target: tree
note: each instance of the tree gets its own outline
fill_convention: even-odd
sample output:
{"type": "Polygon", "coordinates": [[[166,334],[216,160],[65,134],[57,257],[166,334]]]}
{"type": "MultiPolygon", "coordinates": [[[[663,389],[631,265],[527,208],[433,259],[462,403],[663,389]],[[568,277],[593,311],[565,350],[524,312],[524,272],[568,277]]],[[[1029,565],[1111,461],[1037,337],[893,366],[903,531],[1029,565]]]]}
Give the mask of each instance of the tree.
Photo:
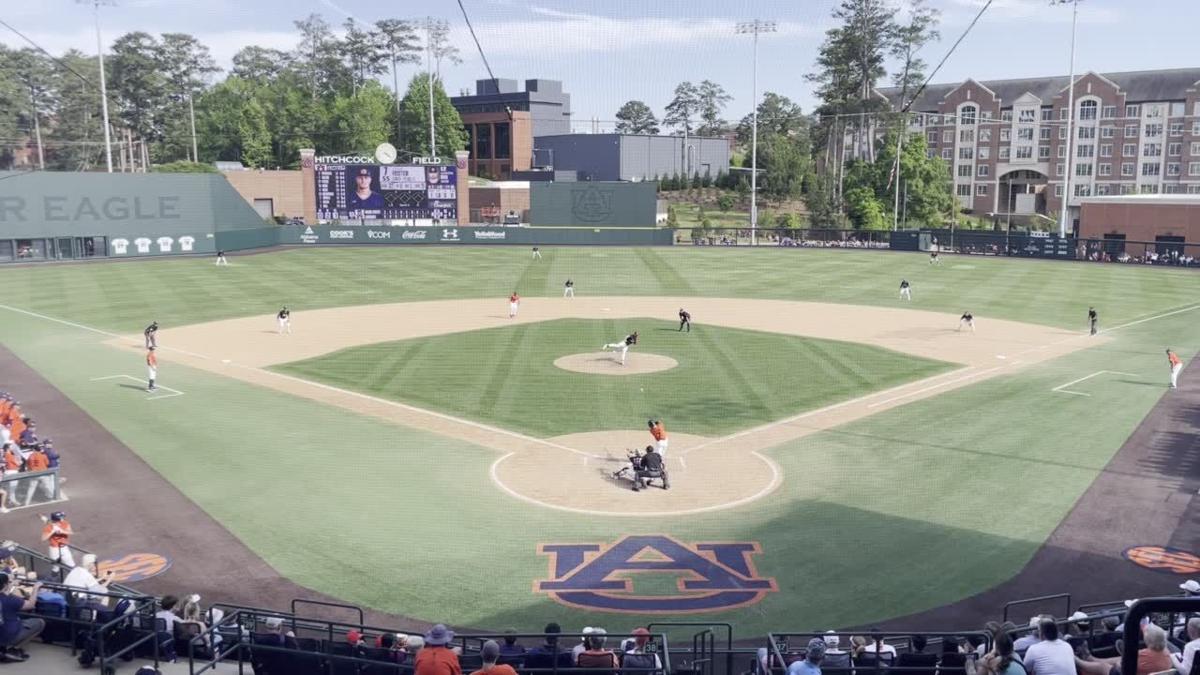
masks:
{"type": "Polygon", "coordinates": [[[238,51],[232,58],[232,68],[230,74],[246,81],[261,84],[273,82],[283,71],[289,67],[290,59],[289,55],[279,50],[253,46],[247,46],[238,51]]]}
{"type": "Polygon", "coordinates": [[[927,6],[925,0],[909,0],[908,22],[895,28],[889,54],[901,63],[901,67],[893,76],[893,83],[901,89],[901,105],[907,105],[909,95],[914,94],[924,81],[926,62],[917,55],[924,46],[940,38],[938,27],[940,12],[927,6]]]}
{"type": "Polygon", "coordinates": [[[460,52],[449,40],[449,26],[445,21],[434,21],[425,23],[427,46],[433,58],[434,71],[435,79],[441,79],[441,69],[443,61],[448,61],[453,64],[458,65],[462,63],[460,52]]]}
{"type": "Polygon", "coordinates": [[[169,96],[171,87],[163,70],[160,55],[160,45],[155,38],[147,33],[138,31],[122,35],[113,43],[111,56],[106,63],[109,92],[117,104],[117,114],[141,140],[159,140],[162,136],[162,113],[169,96]]]}
{"type": "Polygon", "coordinates": [[[319,14],[313,13],[304,19],[292,22],[301,33],[302,39],[293,56],[294,66],[308,84],[311,99],[315,101],[352,88],[352,75],[343,62],[341,57],[342,49],[340,43],[325,20],[319,14]]]}
{"type": "Polygon", "coordinates": [[[693,122],[699,112],[700,107],[699,90],[691,83],[686,81],[678,84],[674,91],[674,98],[666,107],[663,123],[674,127],[680,130],[686,135],[693,135],[693,122]]]}
{"type": "Polygon", "coordinates": [[[702,180],[700,176],[699,172],[695,172],[692,178],[690,187],[693,189],[700,189],[702,186],[702,180]]]}
{"type": "Polygon", "coordinates": [[[198,161],[192,152],[191,114],[195,96],[206,88],[209,77],[220,70],[211,56],[208,48],[191,35],[180,33],[163,33],[161,37],[159,56],[161,70],[168,83],[167,101],[163,112],[164,146],[156,153],[169,160],[185,157],[198,161]]]}
{"type": "Polygon", "coordinates": [[[869,187],[857,187],[846,191],[845,197],[847,213],[855,229],[868,230],[879,230],[888,229],[883,213],[883,206],[869,187]]]}
{"type": "Polygon", "coordinates": [[[639,100],[630,100],[621,106],[616,115],[617,124],[615,128],[616,133],[623,134],[646,134],[655,135],[659,133],[658,121],[649,106],[639,100]]]}
{"type": "Polygon", "coordinates": [[[379,34],[369,30],[360,30],[355,19],[347,18],[343,24],[345,35],[341,42],[341,50],[346,67],[352,74],[352,89],[356,93],[364,86],[367,80],[385,72],[384,64],[388,59],[388,55],[384,48],[384,43],[379,34]]]}
{"type": "Polygon", "coordinates": [[[392,96],[377,81],[368,81],[355,96],[340,96],[333,101],[330,113],[331,126],[338,132],[342,144],[348,151],[371,154],[377,146],[389,139],[393,121],[392,108],[392,96]]]}
{"type": "Polygon", "coordinates": [[[724,213],[730,211],[734,205],[734,198],[728,194],[722,194],[717,200],[718,209],[724,213]]]}
{"type": "MultiPolygon", "coordinates": [[[[72,70],[54,68],[54,88],[57,92],[55,121],[50,130],[50,137],[63,143],[47,155],[47,168],[52,170],[83,171],[104,163],[103,134],[98,85],[99,71],[97,58],[92,55],[85,55],[75,50],[69,50],[59,59],[72,70]]],[[[6,110],[0,93],[0,111],[6,110]]]]}
{"type": "Polygon", "coordinates": [[[272,157],[272,137],[264,107],[256,97],[253,84],[231,75],[216,86],[203,98],[198,101],[197,118],[198,135],[202,143],[202,156],[207,160],[239,161],[251,167],[270,166],[272,157]]]}
{"type": "Polygon", "coordinates": [[[152,171],[156,173],[219,173],[216,167],[211,164],[186,161],[175,161],[154,166],[152,171]]]}
{"type": "Polygon", "coordinates": [[[0,113],[8,120],[0,120],[0,128],[7,128],[7,138],[28,136],[30,141],[35,144],[39,167],[45,163],[45,134],[42,127],[58,110],[59,100],[51,64],[40,52],[27,48],[6,54],[0,53],[8,69],[8,78],[0,72],[0,99],[8,113],[0,113]]]}
{"type": "MultiPolygon", "coordinates": [[[[417,153],[427,154],[431,151],[428,137],[430,100],[428,90],[430,76],[427,72],[412,77],[401,105],[401,120],[406,136],[401,139],[402,147],[417,153]]],[[[467,143],[467,134],[458,112],[451,104],[440,81],[435,78],[433,86],[434,94],[434,115],[438,152],[448,154],[465,148],[467,143]]]]}
{"type": "MultiPolygon", "coordinates": [[[[804,183],[812,168],[810,135],[808,129],[808,118],[804,116],[800,107],[785,96],[767,91],[758,106],[758,150],[759,188],[762,193],[774,199],[789,199],[801,197],[804,183]]],[[[748,115],[738,124],[738,139],[748,145],[751,137],[753,122],[752,116],[748,115]]],[[[748,153],[743,160],[745,167],[750,168],[752,155],[748,153]]]]}
{"type": "Polygon", "coordinates": [[[732,97],[727,94],[721,85],[706,79],[702,81],[696,91],[698,102],[698,113],[702,122],[701,126],[696,130],[698,134],[704,136],[714,136],[724,133],[726,125],[725,121],[721,116],[724,109],[732,97]]]}
{"type": "Polygon", "coordinates": [[[667,226],[673,228],[677,228],[679,224],[677,212],[675,205],[669,205],[667,213],[667,226]]]}
{"type": "Polygon", "coordinates": [[[896,141],[894,132],[888,136],[877,160],[879,168],[877,181],[882,180],[883,186],[877,186],[877,196],[884,201],[895,198],[894,190],[899,189],[904,192],[905,208],[908,221],[924,227],[939,227],[953,214],[956,207],[956,200],[952,192],[953,185],[947,164],[939,158],[930,158],[927,153],[927,147],[924,135],[917,133],[908,134],[902,144],[898,185],[892,175],[895,158],[896,141]],[[888,185],[888,176],[893,178],[893,185],[888,185]]]}
{"type": "Polygon", "coordinates": [[[393,92],[395,100],[397,127],[397,139],[403,135],[403,129],[399,126],[401,115],[401,99],[398,69],[400,64],[419,62],[420,45],[412,23],[397,19],[378,20],[375,25],[382,50],[387,54],[393,81],[393,92]]]}

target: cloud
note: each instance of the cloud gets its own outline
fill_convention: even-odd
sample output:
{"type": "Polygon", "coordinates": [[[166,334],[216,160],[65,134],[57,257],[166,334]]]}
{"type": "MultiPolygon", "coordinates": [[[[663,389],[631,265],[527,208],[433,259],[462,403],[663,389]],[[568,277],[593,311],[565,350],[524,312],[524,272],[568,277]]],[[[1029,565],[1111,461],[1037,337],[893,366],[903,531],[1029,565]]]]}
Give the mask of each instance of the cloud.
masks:
{"type": "MultiPolygon", "coordinates": [[[[1050,6],[1048,0],[995,0],[980,22],[1011,22],[1035,19],[1044,23],[1067,23],[1071,21],[1071,6],[1050,6]]],[[[1082,24],[1116,24],[1122,17],[1121,12],[1111,7],[1100,7],[1081,1],[1079,5],[1078,21],[1082,24]]],[[[949,5],[945,12],[946,23],[968,23],[979,8],[985,4],[986,0],[950,0],[949,5]]]]}
{"type": "MultiPolygon", "coordinates": [[[[199,41],[208,46],[218,65],[225,70],[230,69],[233,55],[248,45],[285,50],[293,49],[299,41],[299,36],[292,31],[223,30],[219,31],[197,31],[192,33],[199,41]]],[[[87,54],[95,54],[95,33],[92,27],[80,27],[70,31],[22,31],[52,54],[59,55],[73,48],[87,54]]],[[[155,29],[142,26],[115,26],[105,26],[103,36],[109,47],[114,39],[127,32],[141,30],[156,35],[163,32],[176,32],[170,28],[155,29]]],[[[10,40],[6,35],[1,42],[17,48],[28,45],[13,35],[10,40]]]]}

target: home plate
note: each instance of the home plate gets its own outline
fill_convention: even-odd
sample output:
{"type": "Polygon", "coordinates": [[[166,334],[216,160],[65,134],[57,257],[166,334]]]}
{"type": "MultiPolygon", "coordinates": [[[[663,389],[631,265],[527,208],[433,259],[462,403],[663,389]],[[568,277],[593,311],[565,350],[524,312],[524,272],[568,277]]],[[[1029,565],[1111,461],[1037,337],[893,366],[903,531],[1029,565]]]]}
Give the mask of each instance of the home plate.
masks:
{"type": "Polygon", "coordinates": [[[604,312],[611,311],[610,308],[604,307],[606,308],[601,308],[601,311],[606,311],[604,312]]]}
{"type": "Polygon", "coordinates": [[[229,359],[224,359],[223,358],[222,363],[226,364],[231,363],[231,360],[229,359]]]}
{"type": "Polygon", "coordinates": [[[1003,360],[1007,358],[1005,355],[996,355],[996,358],[999,359],[1003,360]]]}

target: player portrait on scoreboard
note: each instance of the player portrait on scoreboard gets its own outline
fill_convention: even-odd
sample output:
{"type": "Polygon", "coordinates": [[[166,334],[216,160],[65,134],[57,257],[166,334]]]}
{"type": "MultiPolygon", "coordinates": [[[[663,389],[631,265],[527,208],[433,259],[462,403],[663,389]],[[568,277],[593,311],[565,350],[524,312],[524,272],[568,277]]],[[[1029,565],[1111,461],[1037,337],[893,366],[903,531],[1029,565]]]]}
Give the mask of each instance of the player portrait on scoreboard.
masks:
{"type": "Polygon", "coordinates": [[[375,168],[362,166],[351,169],[353,184],[348,186],[347,209],[351,211],[359,211],[380,210],[384,208],[384,199],[379,190],[375,168]]]}

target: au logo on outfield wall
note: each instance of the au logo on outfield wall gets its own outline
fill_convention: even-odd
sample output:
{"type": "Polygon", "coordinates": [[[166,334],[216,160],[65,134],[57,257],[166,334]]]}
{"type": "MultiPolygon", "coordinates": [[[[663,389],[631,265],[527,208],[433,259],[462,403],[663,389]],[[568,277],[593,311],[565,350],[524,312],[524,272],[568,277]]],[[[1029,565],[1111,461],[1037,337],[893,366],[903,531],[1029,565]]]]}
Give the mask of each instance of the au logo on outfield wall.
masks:
{"type": "Polygon", "coordinates": [[[1144,568],[1187,575],[1200,573],[1200,557],[1194,553],[1186,550],[1171,547],[1157,546],[1137,546],[1126,549],[1122,555],[1131,562],[1144,568]]]}
{"type": "Polygon", "coordinates": [[[758,542],[718,542],[687,544],[665,535],[625,536],[613,544],[541,544],[538,553],[550,556],[550,579],[535,582],[534,592],[545,593],[559,603],[590,610],[629,613],[661,613],[684,614],[726,610],[756,603],[778,589],[774,579],[759,577],[752,558],[762,552],[758,542]],[[636,574],[668,574],[677,577],[673,591],[641,595],[633,588],[636,574]]]}

